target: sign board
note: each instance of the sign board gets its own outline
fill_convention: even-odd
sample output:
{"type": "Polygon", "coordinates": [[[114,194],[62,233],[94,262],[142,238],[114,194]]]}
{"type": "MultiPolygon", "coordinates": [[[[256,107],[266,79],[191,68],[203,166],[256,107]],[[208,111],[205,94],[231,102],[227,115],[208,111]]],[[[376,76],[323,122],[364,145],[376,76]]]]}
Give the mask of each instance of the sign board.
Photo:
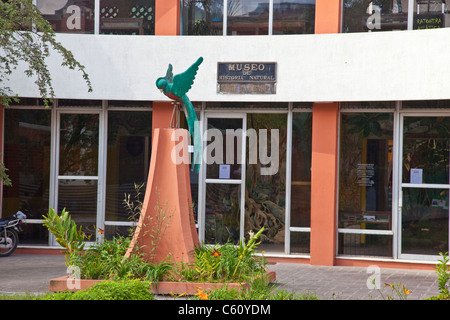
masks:
{"type": "Polygon", "coordinates": [[[414,29],[429,29],[442,28],[443,26],[444,19],[442,14],[419,14],[415,16],[414,21],[414,29]]]}
{"type": "Polygon", "coordinates": [[[242,94],[276,94],[276,62],[228,62],[224,63],[218,62],[217,83],[217,93],[242,94]]]}

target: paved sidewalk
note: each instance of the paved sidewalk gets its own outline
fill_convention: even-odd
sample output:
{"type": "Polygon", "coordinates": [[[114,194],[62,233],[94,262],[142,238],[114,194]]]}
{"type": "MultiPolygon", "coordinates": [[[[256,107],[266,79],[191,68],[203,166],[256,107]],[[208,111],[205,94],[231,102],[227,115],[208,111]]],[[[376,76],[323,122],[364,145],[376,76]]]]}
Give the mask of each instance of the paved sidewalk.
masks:
{"type": "MultiPolygon", "coordinates": [[[[367,283],[368,278],[375,273],[369,271],[364,267],[328,267],[289,263],[279,263],[269,266],[269,269],[274,270],[277,276],[277,282],[281,289],[302,293],[312,293],[322,300],[380,300],[382,296],[375,290],[369,290],[367,283]]],[[[36,255],[14,254],[8,257],[0,258],[0,294],[25,293],[34,293],[47,292],[50,279],[66,275],[66,268],[63,255],[36,255]]],[[[391,269],[381,269],[379,273],[381,286],[386,282],[396,284],[400,282],[405,285],[407,289],[412,290],[412,294],[408,296],[408,300],[422,299],[438,294],[437,275],[434,271],[391,269]]],[[[384,293],[391,294],[390,288],[385,288],[384,293]]],[[[399,299],[395,294],[394,298],[399,299]]]]}

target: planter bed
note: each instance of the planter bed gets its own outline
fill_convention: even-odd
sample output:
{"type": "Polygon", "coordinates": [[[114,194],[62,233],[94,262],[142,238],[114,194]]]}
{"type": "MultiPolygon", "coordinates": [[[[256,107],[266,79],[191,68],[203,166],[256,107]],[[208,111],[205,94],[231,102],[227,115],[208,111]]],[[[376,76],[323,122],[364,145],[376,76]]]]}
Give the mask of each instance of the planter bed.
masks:
{"type": "MultiPolygon", "coordinates": [[[[249,287],[248,283],[241,283],[231,282],[227,283],[217,282],[193,282],[161,281],[156,284],[152,285],[151,293],[164,295],[167,294],[180,294],[193,295],[198,292],[198,288],[202,288],[203,290],[216,289],[226,286],[230,289],[237,289],[241,291],[242,287],[247,288],[249,287]]],[[[98,283],[107,280],[101,280],[79,279],[80,283],[79,288],[73,289],[69,289],[67,287],[69,275],[56,278],[50,280],[49,290],[54,292],[67,291],[74,291],[86,289],[98,283]]],[[[276,273],[273,271],[267,271],[267,275],[270,282],[274,282],[276,279],[276,273]]],[[[76,279],[71,279],[70,283],[76,279]]]]}

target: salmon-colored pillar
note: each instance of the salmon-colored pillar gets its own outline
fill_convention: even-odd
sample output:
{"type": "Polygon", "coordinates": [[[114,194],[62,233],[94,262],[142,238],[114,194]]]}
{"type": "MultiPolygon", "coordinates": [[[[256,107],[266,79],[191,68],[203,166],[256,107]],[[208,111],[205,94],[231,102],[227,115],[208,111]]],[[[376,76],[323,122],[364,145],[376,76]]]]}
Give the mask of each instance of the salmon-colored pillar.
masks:
{"type": "Polygon", "coordinates": [[[179,35],[181,28],[181,7],[180,0],[156,0],[155,5],[155,35],[179,35]]]}
{"type": "Polygon", "coordinates": [[[315,34],[339,33],[341,28],[341,6],[342,8],[341,0],[316,0],[315,8],[315,34]]]}
{"type": "Polygon", "coordinates": [[[160,128],[167,128],[171,127],[171,123],[174,106],[171,102],[167,101],[168,102],[154,101],[152,105],[152,124],[153,134],[155,129],[160,128]]]}
{"type": "Polygon", "coordinates": [[[311,224],[310,263],[314,265],[323,265],[330,266],[334,265],[336,249],[336,206],[337,184],[337,161],[338,139],[338,127],[339,103],[314,103],[313,110],[312,147],[311,190],[311,224]]]}
{"type": "MultiPolygon", "coordinates": [[[[336,219],[337,176],[338,170],[337,166],[338,134],[339,105],[336,101],[332,103],[313,103],[313,112],[312,150],[311,201],[311,226],[310,249],[310,264],[315,265],[323,265],[330,266],[334,265],[336,250],[336,234],[337,230],[336,219]]],[[[341,11],[342,5],[341,0],[316,0],[315,34],[340,33],[341,24],[341,11]]]]}

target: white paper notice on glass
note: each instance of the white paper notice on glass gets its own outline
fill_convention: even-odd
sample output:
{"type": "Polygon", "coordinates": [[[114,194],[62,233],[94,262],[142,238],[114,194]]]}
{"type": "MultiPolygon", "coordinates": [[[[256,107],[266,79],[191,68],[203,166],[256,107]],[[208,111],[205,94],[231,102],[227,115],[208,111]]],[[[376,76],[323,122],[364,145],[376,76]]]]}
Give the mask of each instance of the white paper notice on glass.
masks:
{"type": "Polygon", "coordinates": [[[423,169],[413,168],[411,168],[410,175],[410,183],[413,184],[422,184],[423,173],[423,169]]]}
{"type": "Polygon", "coordinates": [[[219,179],[230,179],[230,165],[219,165],[219,179]]]}

